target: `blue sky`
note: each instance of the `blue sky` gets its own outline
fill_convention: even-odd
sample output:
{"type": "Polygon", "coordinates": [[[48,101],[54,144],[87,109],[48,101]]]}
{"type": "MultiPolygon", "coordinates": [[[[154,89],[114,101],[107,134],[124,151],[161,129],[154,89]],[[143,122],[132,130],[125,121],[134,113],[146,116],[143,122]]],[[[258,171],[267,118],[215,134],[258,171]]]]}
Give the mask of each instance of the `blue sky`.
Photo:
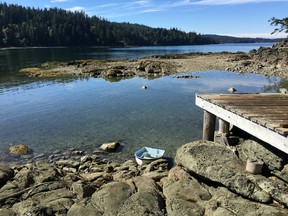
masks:
{"type": "Polygon", "coordinates": [[[157,27],[170,28],[175,27],[181,30],[188,32],[192,31],[203,34],[215,34],[239,36],[258,37],[287,37],[287,34],[277,34],[270,36],[275,27],[271,26],[268,20],[273,17],[280,18],[288,17],[288,0],[120,0],[38,0],[7,0],[6,3],[10,3],[37,8],[52,8],[56,7],[73,11],[78,10],[82,10],[90,16],[95,15],[106,19],[110,21],[121,22],[126,22],[142,24],[153,27],[157,27]]]}

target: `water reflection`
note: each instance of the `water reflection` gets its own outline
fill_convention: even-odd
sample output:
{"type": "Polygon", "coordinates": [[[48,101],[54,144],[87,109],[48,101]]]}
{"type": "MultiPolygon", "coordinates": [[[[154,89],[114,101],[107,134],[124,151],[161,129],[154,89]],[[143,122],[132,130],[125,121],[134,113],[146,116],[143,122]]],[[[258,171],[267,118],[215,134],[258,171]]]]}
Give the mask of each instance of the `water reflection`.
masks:
{"type": "MultiPolygon", "coordinates": [[[[165,149],[168,156],[174,156],[176,148],[183,144],[194,140],[201,139],[202,129],[202,110],[195,106],[195,93],[228,93],[227,89],[232,85],[240,92],[246,93],[265,92],[275,92],[274,88],[270,90],[267,86],[276,86],[282,83],[280,79],[251,74],[240,75],[236,73],[220,71],[190,73],[204,78],[194,79],[174,79],[173,75],[151,80],[137,77],[112,82],[97,78],[91,78],[66,80],[54,80],[42,82],[34,82],[29,84],[11,88],[7,91],[0,94],[1,111],[0,116],[0,133],[1,141],[0,150],[6,153],[10,144],[26,143],[32,148],[35,155],[45,152],[52,152],[58,149],[62,150],[73,147],[86,149],[92,152],[97,147],[104,142],[116,140],[120,140],[125,144],[121,153],[113,156],[120,159],[132,158],[134,152],[143,145],[165,149]],[[141,89],[142,84],[148,86],[146,90],[141,89]]],[[[4,153],[1,160],[8,160],[4,153]]]]}
{"type": "Polygon", "coordinates": [[[144,78],[135,77],[127,79],[111,78],[104,79],[83,77],[39,78],[28,77],[18,72],[20,68],[38,65],[48,61],[67,61],[81,59],[138,58],[149,55],[192,52],[197,51],[246,51],[259,47],[259,44],[237,45],[228,45],[157,47],[117,48],[118,49],[93,47],[81,48],[49,48],[6,50],[0,52],[0,161],[16,160],[8,156],[8,146],[25,142],[32,149],[34,155],[68,149],[72,147],[83,149],[93,152],[103,142],[119,140],[124,144],[122,152],[112,156],[121,159],[133,158],[133,153],[143,145],[165,149],[168,156],[173,156],[180,145],[201,138],[202,128],[202,110],[195,106],[195,93],[227,93],[227,89],[233,85],[239,92],[251,93],[258,92],[275,92],[280,87],[286,87],[288,82],[275,78],[267,78],[261,75],[229,73],[221,71],[211,71],[192,73],[203,78],[196,79],[176,79],[172,76],[144,78]],[[142,84],[149,87],[145,90],[141,89],[142,84]]]}

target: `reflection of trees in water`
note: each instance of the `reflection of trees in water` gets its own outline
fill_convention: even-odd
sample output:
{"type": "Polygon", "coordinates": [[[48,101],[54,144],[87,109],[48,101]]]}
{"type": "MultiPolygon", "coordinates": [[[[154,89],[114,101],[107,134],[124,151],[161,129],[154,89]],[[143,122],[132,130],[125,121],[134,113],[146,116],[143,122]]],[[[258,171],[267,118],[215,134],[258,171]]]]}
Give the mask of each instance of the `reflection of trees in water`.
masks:
{"type": "Polygon", "coordinates": [[[90,78],[88,77],[78,77],[68,76],[56,78],[41,78],[29,77],[25,76],[21,76],[21,79],[14,78],[9,80],[8,83],[5,79],[2,84],[2,80],[0,78],[0,84],[1,84],[0,88],[0,92],[3,91],[15,91],[33,89],[40,88],[58,83],[60,83],[64,84],[72,82],[78,79],[79,80],[86,80],[90,78]]]}
{"type": "Polygon", "coordinates": [[[263,87],[263,91],[266,92],[270,92],[272,91],[279,92],[280,87],[281,88],[285,88],[288,89],[288,80],[282,80],[284,79],[280,80],[279,82],[274,83],[270,85],[266,85],[263,87]]]}
{"type": "MultiPolygon", "coordinates": [[[[122,77],[101,77],[106,81],[107,81],[111,83],[115,82],[119,82],[119,81],[131,79],[135,77],[139,77],[137,76],[126,76],[122,77]]],[[[152,80],[162,77],[161,75],[157,76],[151,75],[152,76],[146,75],[148,76],[142,76],[140,77],[148,80],[152,80]]]]}
{"type": "MultiPolygon", "coordinates": [[[[109,77],[95,78],[87,76],[67,76],[52,78],[54,77],[50,78],[29,77],[25,75],[23,75],[7,80],[2,80],[0,76],[0,92],[7,91],[13,91],[14,88],[16,92],[20,90],[19,89],[25,90],[30,89],[34,89],[59,83],[61,84],[65,84],[73,82],[77,80],[86,81],[90,79],[103,79],[106,81],[111,83],[134,78],[136,76],[122,77],[109,77]]],[[[142,78],[146,78],[148,80],[152,80],[162,77],[160,76],[142,76],[142,78]]]]}

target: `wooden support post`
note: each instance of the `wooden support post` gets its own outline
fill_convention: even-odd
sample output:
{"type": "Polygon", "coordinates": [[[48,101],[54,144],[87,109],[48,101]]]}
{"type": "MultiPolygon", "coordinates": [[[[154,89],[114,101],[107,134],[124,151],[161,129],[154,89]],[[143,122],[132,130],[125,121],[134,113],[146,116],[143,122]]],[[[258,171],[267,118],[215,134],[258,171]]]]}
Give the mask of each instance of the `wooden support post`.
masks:
{"type": "Polygon", "coordinates": [[[216,120],[216,116],[205,110],[204,109],[203,124],[203,140],[215,141],[214,140],[214,136],[216,120]]]}
{"type": "Polygon", "coordinates": [[[222,134],[227,134],[228,136],[229,132],[229,126],[230,126],[229,122],[226,121],[220,118],[219,119],[219,133],[222,134]]]}

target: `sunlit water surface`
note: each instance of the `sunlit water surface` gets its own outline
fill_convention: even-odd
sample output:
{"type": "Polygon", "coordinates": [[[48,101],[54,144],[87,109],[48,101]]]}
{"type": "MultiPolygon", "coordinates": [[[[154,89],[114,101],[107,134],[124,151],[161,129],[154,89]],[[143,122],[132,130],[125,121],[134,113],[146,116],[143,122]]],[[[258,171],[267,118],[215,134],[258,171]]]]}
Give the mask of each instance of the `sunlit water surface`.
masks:
{"type": "MultiPolygon", "coordinates": [[[[20,67],[48,61],[47,53],[41,57],[41,53],[46,49],[38,49],[38,55],[28,56],[26,52],[37,52],[37,49],[25,50],[8,50],[0,52],[1,64],[6,66],[1,70],[0,103],[0,156],[2,161],[10,161],[17,160],[8,155],[9,146],[21,143],[25,143],[33,150],[32,155],[36,156],[43,153],[48,156],[56,150],[64,151],[71,148],[81,149],[90,154],[103,143],[111,141],[120,141],[123,147],[120,151],[112,155],[113,159],[122,161],[133,158],[133,153],[143,146],[147,146],[166,149],[166,156],[173,157],[178,147],[188,142],[202,138],[202,118],[203,112],[200,108],[195,106],[195,93],[228,93],[227,89],[233,86],[240,93],[275,92],[278,84],[281,80],[277,78],[269,78],[259,75],[248,74],[240,75],[236,73],[220,71],[203,71],[192,74],[202,78],[185,79],[177,78],[173,75],[151,79],[147,79],[138,77],[111,82],[100,78],[84,78],[46,79],[40,80],[26,77],[16,72],[20,67]],[[10,62],[6,61],[9,55],[19,56],[10,62]],[[147,90],[142,89],[141,85],[147,85],[147,90]]],[[[84,51],[77,54],[62,56],[56,56],[54,60],[71,60],[83,57],[85,53],[90,58],[114,58],[127,56],[131,58],[154,53],[159,54],[163,53],[177,51],[178,53],[193,49],[198,50],[200,46],[184,46],[182,47],[163,47],[158,49],[154,47],[147,48],[111,49],[101,52],[93,49],[93,53],[84,51]]],[[[214,51],[222,51],[218,46],[214,45],[214,51]]],[[[205,52],[210,51],[208,46],[202,46],[205,52]]],[[[238,44],[233,49],[239,49],[238,44]]],[[[61,52],[68,51],[63,48],[61,52]]]]}

